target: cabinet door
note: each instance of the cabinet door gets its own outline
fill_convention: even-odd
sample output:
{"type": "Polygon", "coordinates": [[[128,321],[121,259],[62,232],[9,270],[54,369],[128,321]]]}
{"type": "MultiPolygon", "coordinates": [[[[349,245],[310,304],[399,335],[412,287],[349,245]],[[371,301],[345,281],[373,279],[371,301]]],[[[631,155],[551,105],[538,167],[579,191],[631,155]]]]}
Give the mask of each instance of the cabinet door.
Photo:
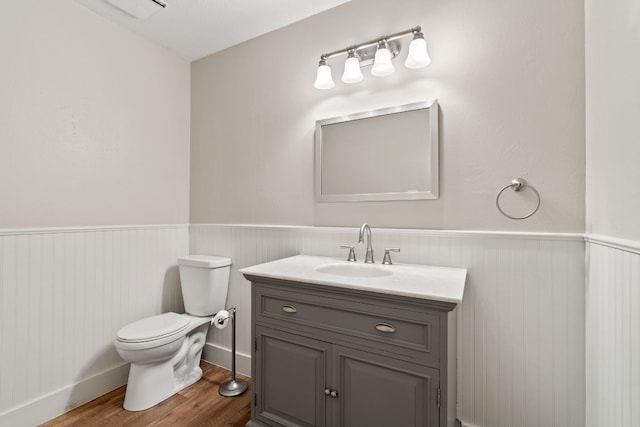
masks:
{"type": "Polygon", "coordinates": [[[408,427],[412,426],[433,427],[439,426],[440,413],[437,400],[437,392],[439,385],[439,371],[431,368],[370,353],[340,346],[333,346],[333,359],[336,364],[333,378],[338,394],[339,407],[332,417],[332,424],[342,426],[356,426],[379,427],[399,426],[408,427]]]}
{"type": "Polygon", "coordinates": [[[324,392],[325,381],[329,374],[328,367],[330,344],[281,331],[256,325],[255,332],[257,343],[257,351],[254,360],[254,391],[256,395],[256,418],[270,425],[285,426],[325,426],[326,399],[324,392]]]}

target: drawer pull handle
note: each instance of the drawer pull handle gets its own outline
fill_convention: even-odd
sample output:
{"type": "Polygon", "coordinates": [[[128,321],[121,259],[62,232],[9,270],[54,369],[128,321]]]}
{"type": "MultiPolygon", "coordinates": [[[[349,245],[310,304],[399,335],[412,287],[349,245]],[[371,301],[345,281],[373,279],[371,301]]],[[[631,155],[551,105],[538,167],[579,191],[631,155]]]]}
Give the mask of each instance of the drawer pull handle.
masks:
{"type": "Polygon", "coordinates": [[[388,333],[394,333],[396,330],[394,326],[388,323],[378,323],[374,326],[378,331],[388,333]]]}
{"type": "Polygon", "coordinates": [[[282,307],[282,311],[286,313],[296,313],[297,311],[297,309],[293,306],[289,305],[285,305],[283,306],[282,307]]]}

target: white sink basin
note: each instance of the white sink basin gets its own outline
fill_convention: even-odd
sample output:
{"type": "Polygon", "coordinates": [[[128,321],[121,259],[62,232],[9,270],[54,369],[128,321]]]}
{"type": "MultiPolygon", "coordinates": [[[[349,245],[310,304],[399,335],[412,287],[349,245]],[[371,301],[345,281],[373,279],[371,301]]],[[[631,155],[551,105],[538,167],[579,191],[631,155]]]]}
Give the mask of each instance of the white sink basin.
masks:
{"type": "Polygon", "coordinates": [[[356,264],[334,263],[329,264],[325,264],[315,267],[315,271],[325,274],[349,277],[381,277],[390,275],[393,273],[389,270],[374,265],[366,264],[356,264]]]}

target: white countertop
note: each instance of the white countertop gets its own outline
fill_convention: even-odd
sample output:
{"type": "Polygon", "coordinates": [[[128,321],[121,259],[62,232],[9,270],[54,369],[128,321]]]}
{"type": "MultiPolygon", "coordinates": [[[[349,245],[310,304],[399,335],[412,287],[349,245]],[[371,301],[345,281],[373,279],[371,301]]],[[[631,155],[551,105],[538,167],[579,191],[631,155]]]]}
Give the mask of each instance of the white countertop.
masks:
{"type": "Polygon", "coordinates": [[[323,285],[417,298],[456,303],[462,302],[466,277],[466,269],[403,264],[384,265],[380,264],[365,264],[361,262],[349,262],[342,259],[316,256],[299,255],[245,268],[239,270],[242,274],[277,279],[323,285]],[[342,267],[356,271],[362,271],[366,273],[366,269],[374,269],[373,273],[390,274],[377,277],[356,277],[347,275],[322,273],[315,269],[328,265],[337,266],[338,271],[342,267]]]}

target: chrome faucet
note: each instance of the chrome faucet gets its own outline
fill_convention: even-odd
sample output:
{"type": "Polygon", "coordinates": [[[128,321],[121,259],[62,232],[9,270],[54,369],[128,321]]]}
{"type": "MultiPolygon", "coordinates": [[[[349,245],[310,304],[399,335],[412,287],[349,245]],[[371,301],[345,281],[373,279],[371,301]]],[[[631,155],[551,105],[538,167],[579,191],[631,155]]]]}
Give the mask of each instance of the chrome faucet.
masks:
{"type": "Polygon", "coordinates": [[[368,224],[366,223],[362,225],[360,229],[358,243],[363,243],[364,239],[363,238],[366,230],[367,246],[365,259],[364,263],[374,263],[372,246],[371,239],[371,230],[368,224]]]}

